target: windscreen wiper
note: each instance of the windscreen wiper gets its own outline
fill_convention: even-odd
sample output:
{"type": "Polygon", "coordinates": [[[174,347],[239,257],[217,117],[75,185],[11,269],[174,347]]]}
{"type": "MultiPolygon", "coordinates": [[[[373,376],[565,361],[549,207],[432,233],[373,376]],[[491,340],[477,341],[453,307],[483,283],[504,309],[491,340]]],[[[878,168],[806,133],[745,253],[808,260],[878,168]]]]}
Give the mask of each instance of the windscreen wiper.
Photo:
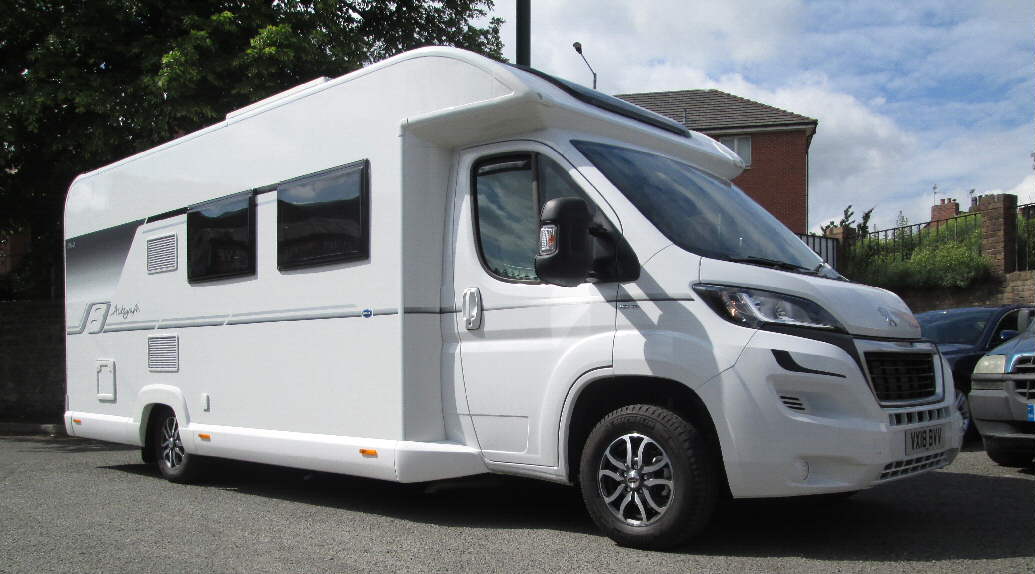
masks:
{"type": "Polygon", "coordinates": [[[737,258],[730,257],[726,259],[733,262],[752,264],[784,270],[811,273],[812,271],[805,267],[783,261],[753,256],[737,258]]]}

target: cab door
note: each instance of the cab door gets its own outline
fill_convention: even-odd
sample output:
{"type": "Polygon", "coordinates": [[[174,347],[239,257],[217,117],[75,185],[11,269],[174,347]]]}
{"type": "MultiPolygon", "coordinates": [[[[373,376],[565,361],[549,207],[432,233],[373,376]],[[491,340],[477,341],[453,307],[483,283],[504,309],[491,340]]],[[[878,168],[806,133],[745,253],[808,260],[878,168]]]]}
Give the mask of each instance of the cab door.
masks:
{"type": "Polygon", "coordinates": [[[585,372],[611,365],[616,313],[617,283],[586,283],[573,287],[560,287],[540,282],[534,268],[541,206],[551,199],[568,196],[582,197],[597,216],[607,217],[616,226],[620,223],[605,202],[565,159],[545,145],[525,141],[481,147],[461,153],[454,206],[454,297],[463,377],[469,414],[485,457],[491,461],[557,466],[558,423],[562,403],[572,383],[585,372]]]}

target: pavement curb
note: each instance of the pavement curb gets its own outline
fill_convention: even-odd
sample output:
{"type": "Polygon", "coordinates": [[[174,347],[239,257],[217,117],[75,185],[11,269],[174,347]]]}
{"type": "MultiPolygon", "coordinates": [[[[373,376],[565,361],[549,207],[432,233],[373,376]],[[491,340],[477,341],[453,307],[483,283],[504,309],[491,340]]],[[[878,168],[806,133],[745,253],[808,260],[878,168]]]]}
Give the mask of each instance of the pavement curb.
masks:
{"type": "Polygon", "coordinates": [[[0,435],[36,435],[59,436],[63,437],[67,435],[63,424],[20,423],[18,422],[0,422],[0,435]]]}

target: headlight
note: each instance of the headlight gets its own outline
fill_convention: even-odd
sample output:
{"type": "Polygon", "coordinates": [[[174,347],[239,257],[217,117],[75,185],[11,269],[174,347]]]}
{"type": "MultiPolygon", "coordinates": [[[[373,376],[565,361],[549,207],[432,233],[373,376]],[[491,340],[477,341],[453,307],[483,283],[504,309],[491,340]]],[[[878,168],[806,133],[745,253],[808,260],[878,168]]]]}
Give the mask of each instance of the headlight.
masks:
{"type": "Polygon", "coordinates": [[[1005,372],[1006,360],[1006,355],[986,355],[979,360],[974,369],[973,374],[1001,374],[1005,372]]]}
{"type": "Polygon", "coordinates": [[[768,324],[794,326],[841,331],[845,331],[843,325],[827,311],[815,303],[805,299],[785,294],[739,287],[700,284],[694,286],[694,290],[722,317],[736,324],[753,328],[768,324]]]}

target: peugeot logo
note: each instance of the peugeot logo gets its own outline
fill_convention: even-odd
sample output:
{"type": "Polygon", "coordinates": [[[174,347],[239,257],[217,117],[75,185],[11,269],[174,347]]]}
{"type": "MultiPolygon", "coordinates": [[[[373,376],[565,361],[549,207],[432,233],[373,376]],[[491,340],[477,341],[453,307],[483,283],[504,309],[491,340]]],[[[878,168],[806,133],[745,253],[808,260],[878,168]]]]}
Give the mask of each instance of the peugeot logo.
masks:
{"type": "Polygon", "coordinates": [[[878,307],[878,310],[881,315],[886,321],[890,327],[897,327],[897,322],[892,316],[890,312],[886,309],[882,307],[878,307]]]}

